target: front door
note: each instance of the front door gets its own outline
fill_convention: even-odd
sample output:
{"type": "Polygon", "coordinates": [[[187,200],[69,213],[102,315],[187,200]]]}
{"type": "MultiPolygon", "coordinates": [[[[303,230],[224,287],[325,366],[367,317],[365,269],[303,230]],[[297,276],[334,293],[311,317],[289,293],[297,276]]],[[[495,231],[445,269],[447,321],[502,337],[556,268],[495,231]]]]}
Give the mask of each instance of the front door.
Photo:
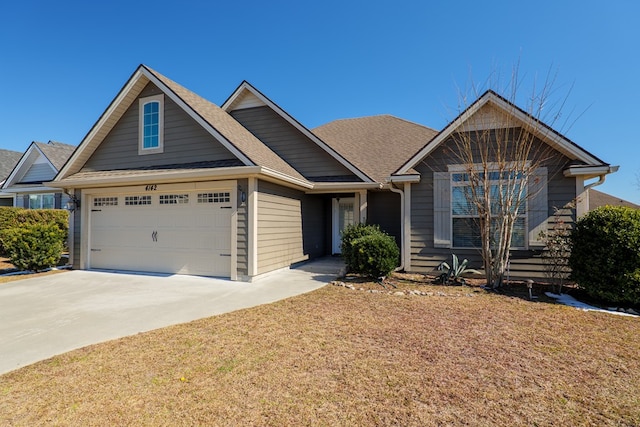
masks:
{"type": "Polygon", "coordinates": [[[341,233],[347,226],[355,224],[354,206],[355,208],[355,198],[351,197],[346,198],[333,198],[332,221],[332,254],[341,254],[341,233]]]}

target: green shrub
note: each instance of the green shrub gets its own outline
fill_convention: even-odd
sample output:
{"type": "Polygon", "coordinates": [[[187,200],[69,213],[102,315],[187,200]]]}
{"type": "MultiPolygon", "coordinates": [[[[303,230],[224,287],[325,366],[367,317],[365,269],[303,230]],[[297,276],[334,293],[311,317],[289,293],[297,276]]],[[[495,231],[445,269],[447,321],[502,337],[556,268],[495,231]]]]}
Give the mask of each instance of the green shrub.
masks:
{"type": "Polygon", "coordinates": [[[640,210],[623,207],[605,206],[590,212],[578,220],[571,236],[572,248],[569,263],[572,270],[572,279],[591,296],[611,303],[640,305],[640,210]]]}
{"type": "Polygon", "coordinates": [[[17,268],[21,270],[28,270],[39,271],[48,267],[55,266],[59,260],[63,251],[66,234],[65,230],[61,230],[56,224],[34,224],[21,227],[16,227],[3,230],[2,235],[2,243],[8,254],[11,262],[17,268]]]}
{"type": "Polygon", "coordinates": [[[342,241],[341,248],[342,254],[348,269],[352,272],[366,275],[377,278],[386,276],[391,273],[398,264],[399,256],[399,250],[395,241],[392,237],[380,230],[378,225],[364,225],[358,224],[347,228],[342,234],[342,241]]]}
{"type": "Polygon", "coordinates": [[[37,224],[43,224],[56,225],[59,229],[64,231],[65,235],[64,240],[66,241],[68,230],[69,212],[62,209],[29,209],[10,207],[0,207],[0,253],[6,253],[1,243],[2,239],[2,233],[7,229],[37,224]]]}
{"type": "Polygon", "coordinates": [[[341,253],[347,267],[347,268],[351,269],[351,267],[355,262],[353,247],[353,241],[364,236],[376,233],[382,233],[377,225],[354,224],[356,225],[350,225],[341,232],[341,253]]]}

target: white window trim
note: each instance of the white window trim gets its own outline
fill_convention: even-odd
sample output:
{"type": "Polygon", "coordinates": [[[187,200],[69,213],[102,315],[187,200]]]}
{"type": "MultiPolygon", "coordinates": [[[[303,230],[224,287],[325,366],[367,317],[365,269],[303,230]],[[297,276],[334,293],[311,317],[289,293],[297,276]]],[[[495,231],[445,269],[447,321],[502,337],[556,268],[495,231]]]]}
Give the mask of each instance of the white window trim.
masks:
{"type": "MultiPolygon", "coordinates": [[[[453,205],[454,201],[453,192],[453,187],[461,187],[465,186],[465,182],[454,182],[453,175],[459,173],[466,173],[468,168],[464,165],[448,165],[449,177],[449,190],[450,198],[449,202],[450,240],[452,249],[458,249],[462,250],[467,249],[478,249],[473,247],[459,246],[454,246],[454,235],[453,218],[470,218],[473,216],[463,215],[453,215],[453,205]]],[[[528,234],[529,226],[529,198],[527,197],[524,204],[524,213],[519,213],[517,218],[524,218],[524,246],[510,246],[510,250],[529,250],[529,244],[528,234]]],[[[490,172],[501,172],[498,163],[489,163],[487,170],[490,172]]],[[[474,170],[480,171],[484,168],[479,164],[474,166],[474,170]]],[[[527,161],[527,166],[530,166],[530,161],[527,161]]]]}
{"type": "Polygon", "coordinates": [[[154,154],[163,153],[164,149],[164,95],[160,94],[139,99],[139,129],[138,154],[141,155],[154,154]],[[144,138],[144,106],[150,102],[159,102],[159,117],[158,124],[159,128],[158,133],[158,147],[148,148],[143,148],[144,138]]]}

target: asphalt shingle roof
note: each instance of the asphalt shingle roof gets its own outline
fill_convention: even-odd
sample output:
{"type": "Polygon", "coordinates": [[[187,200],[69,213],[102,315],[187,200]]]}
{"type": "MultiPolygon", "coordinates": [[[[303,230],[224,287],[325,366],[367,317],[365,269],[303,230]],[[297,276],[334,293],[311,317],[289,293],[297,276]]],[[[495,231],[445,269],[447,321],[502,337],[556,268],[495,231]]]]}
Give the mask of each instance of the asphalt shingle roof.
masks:
{"type": "Polygon", "coordinates": [[[5,180],[10,174],[19,161],[23,154],[23,153],[15,151],[3,149],[0,149],[0,182],[5,180]]]}
{"type": "Polygon", "coordinates": [[[145,66],[145,68],[177,95],[201,117],[221,134],[256,165],[265,167],[298,179],[306,180],[301,174],[258,139],[224,110],[159,73],[145,66]]]}
{"type": "Polygon", "coordinates": [[[333,121],[313,129],[314,133],[332,148],[350,161],[357,167],[378,182],[383,182],[439,132],[436,130],[389,115],[373,116],[333,121]]]}
{"type": "Polygon", "coordinates": [[[48,143],[36,142],[35,143],[42,152],[58,171],[59,171],[69,158],[75,149],[75,146],[59,142],[53,141],[49,141],[48,143]]]}

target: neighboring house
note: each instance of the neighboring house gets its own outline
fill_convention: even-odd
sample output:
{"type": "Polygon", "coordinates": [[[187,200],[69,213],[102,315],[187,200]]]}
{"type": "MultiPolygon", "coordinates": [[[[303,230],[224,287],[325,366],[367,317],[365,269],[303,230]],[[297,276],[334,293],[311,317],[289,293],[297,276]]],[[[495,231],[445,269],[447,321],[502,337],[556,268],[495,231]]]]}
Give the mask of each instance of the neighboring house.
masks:
{"type": "Polygon", "coordinates": [[[69,197],[58,188],[49,187],[46,183],[53,179],[72,153],[75,147],[64,143],[50,141],[46,143],[33,141],[14,167],[2,186],[2,192],[13,195],[14,206],[35,209],[43,209],[64,208],[69,197]]]}
{"type": "Polygon", "coordinates": [[[588,200],[589,210],[593,210],[599,207],[604,206],[620,206],[629,207],[635,209],[640,209],[640,205],[635,204],[631,202],[619,198],[606,193],[604,193],[594,189],[590,189],[588,193],[588,200]]]}
{"type": "MultiPolygon", "coordinates": [[[[451,185],[456,166],[443,163],[443,151],[456,130],[472,126],[475,119],[500,108],[513,112],[520,120],[528,120],[527,115],[489,91],[441,132],[388,115],[340,120],[309,130],[246,81],[219,107],[142,64],[132,75],[49,186],[61,188],[80,202],[72,217],[73,237],[70,250],[74,267],[222,276],[237,280],[248,280],[301,261],[339,252],[340,232],[347,224],[362,222],[376,223],[395,237],[400,246],[404,268],[413,271],[429,271],[453,252],[466,256],[477,254],[477,249],[456,247],[451,211],[451,185]]],[[[557,152],[539,171],[535,181],[542,187],[523,219],[528,237],[516,250],[522,271],[536,272],[537,235],[553,212],[553,206],[562,206],[583,193],[587,179],[603,176],[616,170],[560,135],[540,125],[540,142],[552,145],[557,152]]],[[[577,213],[587,210],[581,204],[577,213]]]]}
{"type": "MultiPolygon", "coordinates": [[[[0,188],[1,188],[5,181],[20,159],[23,154],[19,152],[10,150],[0,149],[0,188]]],[[[14,194],[4,192],[0,190],[0,206],[8,206],[10,207],[14,205],[14,194]]]]}

